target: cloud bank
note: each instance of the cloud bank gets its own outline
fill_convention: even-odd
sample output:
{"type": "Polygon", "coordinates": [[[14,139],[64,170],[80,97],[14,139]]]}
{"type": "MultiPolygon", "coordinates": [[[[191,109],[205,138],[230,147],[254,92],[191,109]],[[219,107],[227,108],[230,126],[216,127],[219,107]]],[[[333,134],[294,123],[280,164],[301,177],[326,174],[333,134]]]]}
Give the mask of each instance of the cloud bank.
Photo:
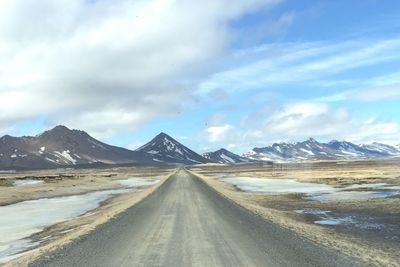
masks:
{"type": "Polygon", "coordinates": [[[281,2],[277,0],[253,0],[249,1],[231,0],[180,1],[168,0],[135,1],[121,0],[110,1],[100,0],[2,0],[0,6],[0,127],[5,128],[38,115],[46,115],[50,124],[64,123],[72,127],[85,129],[98,136],[106,136],[122,130],[132,130],[155,117],[162,115],[173,115],[190,103],[195,86],[201,76],[207,73],[206,62],[222,54],[231,41],[233,33],[230,23],[244,15],[260,8],[267,8],[281,2]]]}

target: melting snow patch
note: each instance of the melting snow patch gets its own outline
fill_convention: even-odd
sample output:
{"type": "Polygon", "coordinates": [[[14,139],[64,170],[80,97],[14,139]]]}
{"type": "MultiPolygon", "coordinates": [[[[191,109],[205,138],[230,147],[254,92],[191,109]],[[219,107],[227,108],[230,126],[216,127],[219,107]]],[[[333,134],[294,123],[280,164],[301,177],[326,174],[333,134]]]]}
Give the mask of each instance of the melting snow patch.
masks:
{"type": "Polygon", "coordinates": [[[305,199],[311,200],[324,201],[330,201],[351,200],[361,200],[361,201],[370,199],[379,198],[383,198],[395,196],[400,195],[400,192],[392,191],[343,191],[341,192],[336,192],[325,194],[312,194],[305,196],[305,199]]]}
{"type": "Polygon", "coordinates": [[[159,182],[158,180],[141,178],[128,178],[130,179],[120,180],[116,181],[120,184],[124,186],[131,187],[135,187],[148,186],[153,185],[159,182]]]}
{"type": "Polygon", "coordinates": [[[13,185],[16,186],[30,186],[35,185],[42,184],[45,182],[42,180],[36,180],[30,179],[27,179],[23,180],[18,180],[14,181],[13,185]]]}
{"type": "Polygon", "coordinates": [[[314,183],[300,182],[290,179],[264,179],[260,178],[240,177],[234,178],[222,178],[221,180],[225,182],[233,185],[243,191],[255,192],[274,193],[326,193],[335,192],[340,190],[329,185],[323,184],[314,183]]]}
{"type": "Polygon", "coordinates": [[[305,194],[304,199],[310,200],[321,201],[361,200],[361,201],[370,199],[391,197],[400,195],[400,186],[391,186],[385,183],[365,184],[356,184],[341,188],[337,188],[330,185],[324,184],[305,182],[299,182],[293,179],[268,179],[248,177],[230,177],[226,174],[212,174],[221,179],[221,181],[231,184],[243,191],[251,192],[270,193],[301,193],[305,194]],[[373,189],[377,191],[346,191],[350,189],[373,189]]]}
{"type": "Polygon", "coordinates": [[[235,163],[235,160],[234,160],[228,156],[224,154],[221,154],[221,158],[222,158],[228,162],[231,163],[235,163]]]}
{"type": "Polygon", "coordinates": [[[380,223],[378,218],[361,216],[358,215],[344,216],[335,215],[330,211],[315,209],[308,209],[306,210],[295,211],[298,213],[309,215],[314,215],[318,217],[318,219],[313,221],[315,224],[336,226],[334,225],[346,225],[364,230],[379,230],[388,226],[384,223],[380,223]]]}
{"type": "Polygon", "coordinates": [[[41,232],[45,228],[60,222],[74,218],[82,215],[89,211],[98,208],[99,204],[113,195],[129,192],[131,190],[125,189],[120,190],[111,190],[89,193],[80,195],[51,198],[46,198],[35,200],[25,201],[10,205],[4,206],[0,206],[0,263],[8,261],[13,257],[29,248],[38,244],[28,238],[32,235],[41,232]]]}
{"type": "Polygon", "coordinates": [[[342,218],[334,218],[319,220],[318,220],[313,223],[324,225],[335,225],[346,224],[350,224],[354,223],[352,218],[350,217],[346,217],[342,218]]]}
{"type": "Polygon", "coordinates": [[[70,155],[70,151],[68,150],[66,150],[61,153],[57,151],[53,151],[57,154],[55,155],[59,157],[61,158],[61,157],[68,163],[76,164],[76,160],[70,155]]]}

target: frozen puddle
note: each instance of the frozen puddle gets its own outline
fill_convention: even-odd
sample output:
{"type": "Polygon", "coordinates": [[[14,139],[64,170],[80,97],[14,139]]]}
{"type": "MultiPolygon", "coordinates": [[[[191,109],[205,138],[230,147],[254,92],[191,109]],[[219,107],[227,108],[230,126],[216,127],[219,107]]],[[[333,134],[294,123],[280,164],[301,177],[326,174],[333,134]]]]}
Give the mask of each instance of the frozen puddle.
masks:
{"type": "Polygon", "coordinates": [[[0,263],[3,263],[11,259],[27,249],[38,244],[38,242],[33,242],[29,237],[34,234],[41,232],[47,227],[82,215],[89,211],[98,207],[100,203],[114,195],[129,192],[129,189],[121,189],[117,190],[111,190],[95,192],[79,195],[51,198],[46,198],[35,200],[25,201],[5,206],[0,206],[0,263]]]}
{"type": "Polygon", "coordinates": [[[14,181],[13,186],[29,186],[41,184],[45,183],[43,182],[45,181],[41,180],[25,179],[23,180],[18,180],[14,181]]]}
{"type": "Polygon", "coordinates": [[[117,184],[118,183],[121,185],[128,187],[135,187],[148,186],[153,185],[159,182],[159,180],[144,178],[129,178],[127,179],[121,180],[117,180],[117,184]]]}
{"type": "Polygon", "coordinates": [[[357,200],[362,201],[370,199],[391,197],[400,195],[400,186],[392,186],[385,183],[365,184],[354,184],[346,187],[340,188],[325,184],[305,182],[300,182],[293,179],[268,179],[248,177],[228,177],[220,176],[220,180],[233,185],[242,191],[250,192],[269,193],[300,193],[305,194],[304,199],[316,201],[342,201],[357,200]],[[360,191],[364,189],[367,191],[360,191]]]}

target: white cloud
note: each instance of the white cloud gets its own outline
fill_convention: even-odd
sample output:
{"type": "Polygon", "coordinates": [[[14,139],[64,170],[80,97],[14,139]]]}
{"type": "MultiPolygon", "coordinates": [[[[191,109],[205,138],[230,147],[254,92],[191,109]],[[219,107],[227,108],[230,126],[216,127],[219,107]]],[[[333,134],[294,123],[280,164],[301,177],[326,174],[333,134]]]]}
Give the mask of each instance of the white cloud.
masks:
{"type": "Polygon", "coordinates": [[[260,8],[276,5],[279,0],[253,0],[249,1],[207,0],[203,1],[143,0],[135,1],[125,0],[103,1],[65,0],[2,0],[0,12],[0,126],[6,127],[37,115],[47,115],[50,121],[67,122],[70,127],[82,128],[98,134],[109,134],[122,129],[134,129],[155,116],[173,114],[190,104],[192,94],[198,79],[196,69],[204,73],[204,65],[208,60],[221,54],[230,40],[232,32],[229,23],[245,14],[260,8]]]}
{"type": "Polygon", "coordinates": [[[344,81],[330,80],[330,77],[351,70],[377,65],[388,62],[397,62],[400,58],[400,38],[393,38],[391,39],[369,40],[357,40],[331,43],[327,42],[316,42],[282,43],[268,45],[264,45],[237,52],[231,57],[231,67],[213,75],[207,80],[202,83],[200,87],[202,93],[207,92],[216,88],[229,88],[235,90],[248,90],[264,88],[268,86],[294,84],[301,82],[307,82],[309,85],[315,83],[319,86],[324,83],[339,85],[338,83],[348,84],[349,83],[356,84],[357,81],[344,81]]]}
{"type": "Polygon", "coordinates": [[[354,93],[354,98],[358,100],[365,101],[377,101],[391,99],[400,99],[400,82],[399,84],[395,84],[388,86],[383,86],[374,88],[370,88],[362,90],[357,91],[359,92],[354,93]]]}
{"type": "Polygon", "coordinates": [[[227,136],[231,135],[234,129],[232,125],[226,124],[225,125],[215,126],[208,127],[206,130],[207,138],[209,142],[214,143],[223,142],[227,140],[227,136]]]}
{"type": "Polygon", "coordinates": [[[392,121],[387,121],[376,118],[371,118],[364,120],[353,117],[348,109],[344,108],[332,108],[329,104],[320,102],[294,102],[285,104],[264,115],[259,124],[253,124],[241,121],[240,125],[222,124],[218,127],[214,126],[207,129],[207,137],[210,142],[214,143],[214,148],[223,147],[227,147],[231,144],[238,144],[234,149],[237,152],[244,152],[256,146],[260,147],[268,145],[274,142],[288,141],[289,142],[302,141],[311,137],[317,138],[322,141],[328,141],[332,139],[348,140],[357,143],[381,142],[394,145],[399,143],[400,129],[400,125],[392,121]]]}
{"type": "Polygon", "coordinates": [[[339,93],[318,98],[314,99],[317,101],[328,102],[333,102],[349,100],[353,100],[366,102],[370,102],[388,100],[400,99],[400,83],[396,84],[393,84],[385,86],[385,85],[374,87],[367,87],[360,89],[355,89],[344,91],[339,93]]]}

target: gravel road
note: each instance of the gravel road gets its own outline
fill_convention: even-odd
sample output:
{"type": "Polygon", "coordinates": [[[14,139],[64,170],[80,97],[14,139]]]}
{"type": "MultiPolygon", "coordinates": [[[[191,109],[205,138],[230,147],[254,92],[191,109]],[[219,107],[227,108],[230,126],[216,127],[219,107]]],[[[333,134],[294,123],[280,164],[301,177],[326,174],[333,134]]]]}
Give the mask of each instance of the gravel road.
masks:
{"type": "Polygon", "coordinates": [[[257,216],[239,207],[230,201],[222,197],[198,178],[182,168],[156,191],[144,200],[89,234],[80,238],[63,248],[44,256],[30,265],[35,266],[171,266],[272,266],[363,266],[357,261],[342,254],[320,246],[257,216]]]}

